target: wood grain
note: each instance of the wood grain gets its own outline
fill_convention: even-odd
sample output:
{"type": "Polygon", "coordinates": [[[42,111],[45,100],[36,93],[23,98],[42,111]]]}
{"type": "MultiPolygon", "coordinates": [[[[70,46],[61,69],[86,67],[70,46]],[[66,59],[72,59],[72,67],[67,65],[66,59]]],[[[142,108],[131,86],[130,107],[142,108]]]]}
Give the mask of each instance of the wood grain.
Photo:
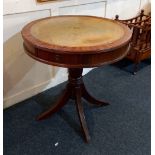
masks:
{"type": "Polygon", "coordinates": [[[63,106],[66,104],[69,99],[74,99],[76,105],[77,111],[79,118],[82,131],[86,142],[90,142],[90,137],[87,126],[85,118],[84,111],[81,98],[83,98],[89,102],[97,106],[105,106],[109,104],[104,101],[100,101],[91,96],[86,89],[83,82],[82,75],[83,68],[88,67],[94,67],[99,66],[116,62],[123,58],[128,52],[130,48],[129,42],[131,38],[131,30],[126,26],[116,21],[108,19],[98,17],[90,16],[55,16],[34,21],[25,26],[22,30],[22,34],[24,41],[23,45],[26,53],[34,59],[47,64],[62,67],[68,67],[68,82],[65,91],[55,105],[50,107],[49,109],[38,116],[36,120],[41,120],[47,118],[59,110],[63,106]]]}

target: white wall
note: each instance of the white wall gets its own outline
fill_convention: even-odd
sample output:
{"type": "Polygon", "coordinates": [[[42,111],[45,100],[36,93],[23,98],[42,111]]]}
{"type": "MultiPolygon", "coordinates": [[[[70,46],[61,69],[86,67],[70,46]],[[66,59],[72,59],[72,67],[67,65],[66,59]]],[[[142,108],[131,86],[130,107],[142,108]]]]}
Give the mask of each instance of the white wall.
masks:
{"type": "MultiPolygon", "coordinates": [[[[79,14],[92,15],[106,17],[110,18],[114,18],[115,14],[119,14],[121,18],[128,18],[137,14],[141,8],[149,4],[149,0],[84,0],[68,0],[53,2],[49,2],[40,4],[33,0],[4,0],[4,48],[4,108],[8,107],[16,103],[34,95],[58,84],[66,80],[67,80],[67,70],[64,68],[60,68],[46,65],[36,61],[27,56],[24,51],[22,43],[23,42],[21,36],[20,32],[23,26],[29,22],[36,19],[49,16],[69,14],[79,14]]],[[[84,73],[87,73],[90,69],[86,69],[84,73]]]]}

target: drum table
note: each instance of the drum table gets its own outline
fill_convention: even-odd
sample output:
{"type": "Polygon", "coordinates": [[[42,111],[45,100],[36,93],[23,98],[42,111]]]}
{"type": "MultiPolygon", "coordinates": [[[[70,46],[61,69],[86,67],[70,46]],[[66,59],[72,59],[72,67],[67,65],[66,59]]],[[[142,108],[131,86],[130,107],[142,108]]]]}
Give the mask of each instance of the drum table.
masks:
{"type": "Polygon", "coordinates": [[[57,16],[40,19],[32,22],[25,26],[22,30],[22,36],[24,40],[23,44],[26,52],[29,56],[43,63],[56,66],[68,68],[68,83],[66,88],[57,102],[46,111],[41,114],[37,117],[37,120],[41,120],[47,118],[51,115],[56,112],[62,107],[66,104],[69,99],[74,99],[76,106],[81,126],[86,142],[89,142],[90,138],[85,118],[83,107],[81,101],[82,97],[92,104],[99,106],[105,106],[109,104],[106,102],[97,100],[88,93],[82,79],[82,74],[83,68],[95,67],[107,64],[113,63],[123,58],[127,53],[129,49],[129,43],[132,33],[128,27],[116,21],[104,18],[91,16],[70,16],[57,16]]]}

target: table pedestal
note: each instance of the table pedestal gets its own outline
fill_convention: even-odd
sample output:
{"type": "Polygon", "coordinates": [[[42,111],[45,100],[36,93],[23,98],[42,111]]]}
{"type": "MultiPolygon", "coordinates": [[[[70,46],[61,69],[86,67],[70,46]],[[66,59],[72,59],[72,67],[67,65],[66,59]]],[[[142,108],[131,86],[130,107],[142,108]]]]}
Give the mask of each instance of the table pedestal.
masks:
{"type": "Polygon", "coordinates": [[[81,126],[86,142],[89,142],[90,138],[90,137],[87,126],[84,113],[83,106],[81,100],[82,97],[88,101],[89,102],[95,105],[99,106],[103,106],[110,105],[106,102],[100,101],[92,97],[87,91],[83,82],[82,75],[83,68],[71,68],[67,70],[69,74],[68,77],[68,83],[66,87],[66,88],[62,94],[62,95],[56,103],[55,105],[54,105],[46,111],[41,114],[37,117],[37,120],[41,120],[47,118],[57,111],[66,104],[69,99],[74,99],[75,101],[76,107],[78,114],[81,126]]]}

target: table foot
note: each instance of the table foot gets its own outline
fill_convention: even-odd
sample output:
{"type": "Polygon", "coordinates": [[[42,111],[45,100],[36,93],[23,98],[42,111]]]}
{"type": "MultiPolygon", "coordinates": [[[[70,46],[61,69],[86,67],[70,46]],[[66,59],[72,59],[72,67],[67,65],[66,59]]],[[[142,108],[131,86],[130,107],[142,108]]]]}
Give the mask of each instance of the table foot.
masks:
{"type": "Polygon", "coordinates": [[[70,94],[68,89],[66,89],[60,98],[56,103],[55,105],[54,105],[46,111],[39,115],[36,119],[37,120],[41,120],[45,119],[49,117],[54,113],[56,112],[67,103],[68,99],[69,101],[70,94]]]}
{"type": "Polygon", "coordinates": [[[87,143],[90,141],[90,137],[87,126],[85,118],[84,111],[81,101],[81,96],[82,98],[81,93],[81,89],[79,88],[75,88],[76,90],[75,89],[76,93],[76,100],[75,104],[76,102],[76,107],[78,114],[81,126],[81,128],[83,131],[85,139],[87,143]]]}
{"type": "Polygon", "coordinates": [[[68,69],[69,74],[68,77],[68,83],[64,92],[60,98],[56,103],[55,105],[54,105],[46,111],[41,114],[37,117],[37,120],[41,120],[45,119],[49,117],[56,112],[60,110],[60,108],[64,106],[70,98],[75,100],[76,107],[80,122],[81,128],[83,132],[86,143],[90,141],[90,137],[86,122],[85,118],[84,111],[81,100],[82,98],[82,97],[88,101],[89,102],[95,105],[99,106],[103,106],[110,105],[106,102],[100,101],[91,96],[86,89],[83,82],[82,77],[82,73],[83,69],[81,68],[71,68],[73,69],[68,69]]]}
{"type": "Polygon", "coordinates": [[[98,100],[90,95],[84,85],[83,83],[82,87],[83,95],[82,95],[85,100],[86,100],[92,104],[99,106],[106,106],[110,104],[107,102],[98,100]]]}

